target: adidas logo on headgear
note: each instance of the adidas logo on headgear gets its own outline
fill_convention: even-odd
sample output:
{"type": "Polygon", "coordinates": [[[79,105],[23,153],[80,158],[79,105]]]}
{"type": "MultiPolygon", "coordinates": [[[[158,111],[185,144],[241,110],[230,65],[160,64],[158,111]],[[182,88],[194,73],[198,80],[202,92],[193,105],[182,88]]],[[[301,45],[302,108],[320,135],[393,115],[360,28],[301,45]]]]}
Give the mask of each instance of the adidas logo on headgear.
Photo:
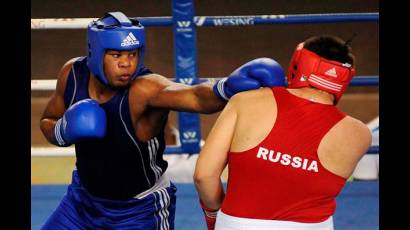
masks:
{"type": "Polygon", "coordinates": [[[130,32],[126,38],[125,38],[121,44],[121,46],[139,45],[140,43],[132,33],[130,32]]]}
{"type": "Polygon", "coordinates": [[[336,77],[337,78],[338,77],[336,72],[335,68],[331,68],[333,69],[329,69],[329,70],[325,72],[325,74],[332,77],[336,77]]]}

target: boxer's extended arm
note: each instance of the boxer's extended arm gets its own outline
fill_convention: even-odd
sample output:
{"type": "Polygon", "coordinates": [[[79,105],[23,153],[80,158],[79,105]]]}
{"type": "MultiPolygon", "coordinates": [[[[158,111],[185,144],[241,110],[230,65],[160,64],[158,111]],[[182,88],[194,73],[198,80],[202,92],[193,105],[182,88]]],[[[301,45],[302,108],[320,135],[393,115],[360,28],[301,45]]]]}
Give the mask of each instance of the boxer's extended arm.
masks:
{"type": "Polygon", "coordinates": [[[191,86],[175,83],[163,78],[158,77],[160,83],[158,92],[147,104],[157,107],[165,108],[182,111],[206,113],[210,113],[218,111],[222,109],[224,105],[223,101],[229,100],[230,97],[239,92],[256,89],[261,87],[286,86],[286,78],[283,69],[275,60],[268,58],[259,58],[248,62],[238,68],[227,77],[219,81],[215,84],[209,82],[197,85],[191,86]],[[221,99],[220,102],[217,98],[221,99]]]}
{"type": "Polygon", "coordinates": [[[158,108],[188,112],[211,113],[219,111],[225,106],[225,102],[219,99],[214,93],[212,89],[214,83],[207,82],[192,86],[174,82],[162,76],[155,74],[149,75],[151,76],[146,77],[135,84],[136,92],[139,92],[139,94],[148,95],[147,100],[147,106],[158,108]]]}

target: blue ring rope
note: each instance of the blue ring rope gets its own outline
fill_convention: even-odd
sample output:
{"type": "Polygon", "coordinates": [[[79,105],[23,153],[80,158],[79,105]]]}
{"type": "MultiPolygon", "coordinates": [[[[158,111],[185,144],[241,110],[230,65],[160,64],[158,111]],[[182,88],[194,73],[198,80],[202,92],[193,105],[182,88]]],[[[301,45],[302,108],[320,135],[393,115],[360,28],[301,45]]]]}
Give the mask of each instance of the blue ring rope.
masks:
{"type": "MultiPolygon", "coordinates": [[[[379,22],[379,12],[370,12],[368,13],[337,13],[315,14],[300,14],[278,15],[259,15],[237,16],[195,16],[194,20],[196,27],[203,26],[247,26],[273,24],[286,24],[309,23],[325,23],[348,22],[379,22]]],[[[173,26],[173,20],[171,16],[165,16],[163,17],[134,17],[137,19],[145,26],[173,26]]]]}

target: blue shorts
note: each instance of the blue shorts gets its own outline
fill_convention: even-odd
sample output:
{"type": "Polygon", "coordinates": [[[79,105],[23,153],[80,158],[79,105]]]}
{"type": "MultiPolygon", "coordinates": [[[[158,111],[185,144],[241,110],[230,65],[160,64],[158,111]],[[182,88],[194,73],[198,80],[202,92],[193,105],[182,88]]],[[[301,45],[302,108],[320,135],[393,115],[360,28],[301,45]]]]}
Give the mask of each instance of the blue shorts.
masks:
{"type": "Polygon", "coordinates": [[[68,229],[72,230],[83,229],[117,229],[174,230],[175,209],[176,199],[176,188],[172,182],[169,187],[158,190],[140,199],[135,198],[127,201],[123,201],[109,200],[95,197],[88,193],[81,184],[76,169],[73,173],[72,182],[68,187],[67,191],[59,205],[46,222],[41,229],[43,230],[54,229],[68,229]]]}

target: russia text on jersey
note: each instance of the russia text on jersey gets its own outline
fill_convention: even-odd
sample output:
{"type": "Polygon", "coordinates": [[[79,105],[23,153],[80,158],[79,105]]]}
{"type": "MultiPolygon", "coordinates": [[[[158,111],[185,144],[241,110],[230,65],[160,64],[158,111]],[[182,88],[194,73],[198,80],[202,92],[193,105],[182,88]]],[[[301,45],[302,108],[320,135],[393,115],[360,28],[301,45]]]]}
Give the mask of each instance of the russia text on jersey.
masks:
{"type": "Polygon", "coordinates": [[[283,154],[280,152],[274,150],[270,150],[262,147],[259,147],[256,157],[261,159],[275,163],[279,163],[286,166],[291,166],[298,169],[300,168],[301,169],[309,171],[318,172],[318,168],[317,161],[304,158],[296,156],[292,156],[288,154],[283,154]]]}

